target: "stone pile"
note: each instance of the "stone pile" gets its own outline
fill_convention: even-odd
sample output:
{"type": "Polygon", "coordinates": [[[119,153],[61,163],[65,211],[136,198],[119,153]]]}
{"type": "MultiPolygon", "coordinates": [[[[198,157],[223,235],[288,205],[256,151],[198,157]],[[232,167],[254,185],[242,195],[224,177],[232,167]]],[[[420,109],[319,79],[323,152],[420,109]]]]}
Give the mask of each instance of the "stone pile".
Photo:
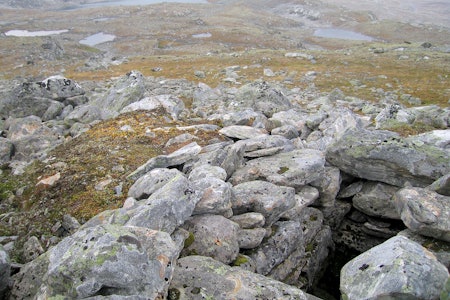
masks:
{"type": "MultiPolygon", "coordinates": [[[[131,72],[117,81],[113,87],[74,109],[64,120],[71,131],[77,122],[84,125],[134,109],[150,110],[163,107],[171,118],[198,118],[221,121],[223,128],[208,128],[219,131],[228,140],[211,142],[203,148],[193,141],[173,153],[152,158],[128,176],[134,183],[122,208],[103,212],[82,225],[77,231],[23,267],[12,279],[11,298],[18,299],[62,297],[91,299],[316,299],[305,292],[317,286],[336,247],[346,247],[363,253],[342,267],[340,290],[344,299],[377,299],[387,297],[422,299],[438,299],[449,277],[450,207],[449,189],[450,151],[449,109],[422,108],[421,113],[440,120],[444,129],[406,138],[389,131],[375,129],[372,121],[385,112],[383,107],[343,95],[338,91],[308,99],[297,89],[290,90],[265,82],[254,82],[238,88],[219,87],[214,89],[202,84],[197,87],[185,82],[176,83],[146,78],[137,72],[131,72]],[[192,109],[186,109],[179,96],[192,96],[192,109]],[[361,115],[354,112],[367,110],[370,105],[371,114],[361,115]],[[439,245],[428,250],[421,245],[439,245]]],[[[9,125],[5,145],[13,147],[14,126],[9,125]]]]}

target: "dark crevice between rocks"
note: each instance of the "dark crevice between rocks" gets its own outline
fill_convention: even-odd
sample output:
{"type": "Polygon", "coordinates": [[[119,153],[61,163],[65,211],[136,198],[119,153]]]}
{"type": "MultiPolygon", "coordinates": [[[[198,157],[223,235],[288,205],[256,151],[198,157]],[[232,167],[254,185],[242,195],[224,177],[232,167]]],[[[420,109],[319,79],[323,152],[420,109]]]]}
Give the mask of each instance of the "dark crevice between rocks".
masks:
{"type": "Polygon", "coordinates": [[[328,265],[322,277],[315,286],[314,286],[307,292],[324,300],[337,300],[341,299],[341,294],[339,289],[340,281],[340,272],[343,266],[348,262],[360,254],[362,253],[349,247],[344,244],[335,244],[335,250],[328,258],[328,265]]]}

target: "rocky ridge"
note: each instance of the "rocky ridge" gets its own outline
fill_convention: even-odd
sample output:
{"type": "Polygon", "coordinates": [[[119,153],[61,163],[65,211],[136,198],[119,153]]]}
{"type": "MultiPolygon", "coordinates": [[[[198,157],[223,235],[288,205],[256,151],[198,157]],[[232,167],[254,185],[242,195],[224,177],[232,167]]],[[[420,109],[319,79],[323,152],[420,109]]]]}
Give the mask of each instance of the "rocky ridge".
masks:
{"type": "MultiPolygon", "coordinates": [[[[320,295],[320,281],[337,248],[353,250],[361,254],[346,264],[340,273],[340,290],[344,299],[378,298],[388,296],[421,299],[439,299],[441,291],[445,297],[450,259],[448,244],[450,240],[448,177],[450,173],[450,109],[433,106],[408,108],[396,103],[373,103],[345,96],[342,92],[324,93],[288,88],[281,84],[257,81],[240,86],[219,86],[215,88],[179,80],[171,82],[132,71],[113,82],[109,88],[96,88],[88,92],[80,84],[63,77],[52,77],[37,83],[24,82],[11,88],[10,95],[0,101],[2,116],[1,163],[9,166],[14,174],[22,174],[33,159],[47,160],[51,149],[87,134],[95,124],[135,111],[158,112],[169,123],[176,119],[194,123],[192,133],[179,135],[170,142],[176,151],[149,157],[148,161],[126,175],[132,183],[122,207],[105,211],[80,224],[68,215],[62,220],[61,233],[52,246],[44,250],[38,239],[27,241],[28,261],[10,276],[1,276],[0,291],[12,299],[28,299],[64,297],[86,299],[315,299],[308,292],[320,295]],[[409,137],[378,128],[391,121],[413,124],[418,118],[437,130],[409,137]],[[201,132],[214,132],[215,136],[200,146],[201,132]],[[193,99],[188,106],[181,98],[193,99]]],[[[0,248],[0,268],[10,269],[9,246],[9,251],[0,248]]],[[[40,180],[44,186],[60,180],[57,172],[40,180]]],[[[130,132],[134,130],[131,124],[122,124],[119,131],[130,132]]],[[[154,130],[147,135],[157,135],[159,131],[154,130]]]]}

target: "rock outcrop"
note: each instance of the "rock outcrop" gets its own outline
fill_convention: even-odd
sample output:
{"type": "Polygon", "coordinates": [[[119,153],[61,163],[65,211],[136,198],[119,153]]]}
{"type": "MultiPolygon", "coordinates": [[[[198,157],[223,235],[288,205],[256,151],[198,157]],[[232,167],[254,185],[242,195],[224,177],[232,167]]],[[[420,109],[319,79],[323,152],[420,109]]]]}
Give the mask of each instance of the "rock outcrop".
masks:
{"type": "MultiPolygon", "coordinates": [[[[32,86],[53,108],[40,108],[29,115],[8,119],[2,125],[5,135],[0,141],[0,162],[8,164],[13,160],[46,156],[45,151],[63,141],[60,137],[72,132],[76,135],[101,120],[136,110],[165,112],[167,122],[182,119],[195,121],[190,131],[170,140],[165,147],[178,150],[153,157],[126,176],[132,183],[123,207],[102,212],[82,225],[66,220],[66,238],[39,256],[29,256],[30,261],[14,276],[11,297],[18,299],[49,298],[120,299],[201,299],[211,297],[215,299],[315,299],[304,292],[316,289],[336,248],[343,247],[362,253],[341,270],[341,291],[345,299],[396,297],[438,299],[448,277],[448,251],[444,246],[433,254],[415,242],[433,238],[444,244],[450,242],[448,186],[450,170],[447,129],[425,135],[404,138],[392,132],[373,128],[370,116],[357,115],[351,108],[359,111],[365,103],[361,98],[351,102],[337,101],[343,92],[336,91],[307,102],[299,101],[298,89],[290,90],[264,82],[249,83],[239,88],[218,87],[213,89],[201,84],[197,88],[186,82],[160,81],[132,71],[86,103],[81,89],[70,80],[65,86],[63,78],[45,81],[45,90],[32,86]],[[202,142],[200,131],[215,132],[217,138],[202,142]],[[192,108],[186,108],[180,99],[187,94],[193,99],[192,108]],[[32,142],[38,135],[43,139],[37,146],[32,142]],[[217,120],[223,127],[206,123],[217,120]],[[198,116],[206,118],[200,125],[198,116]]],[[[0,278],[0,294],[5,284],[9,279],[0,278]]],[[[422,120],[428,110],[422,109],[422,120]]]]}

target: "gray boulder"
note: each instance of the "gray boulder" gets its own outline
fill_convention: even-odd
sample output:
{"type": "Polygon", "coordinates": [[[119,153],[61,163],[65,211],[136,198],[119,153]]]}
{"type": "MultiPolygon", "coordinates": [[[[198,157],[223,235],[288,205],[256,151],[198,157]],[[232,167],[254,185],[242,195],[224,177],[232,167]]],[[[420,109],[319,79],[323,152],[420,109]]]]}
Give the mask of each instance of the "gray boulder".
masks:
{"type": "Polygon", "coordinates": [[[295,126],[289,125],[285,125],[273,129],[271,132],[272,135],[279,135],[284,137],[287,139],[293,139],[299,137],[299,133],[295,126]]]}
{"type": "Polygon", "coordinates": [[[125,75],[120,78],[109,90],[104,97],[94,100],[93,104],[99,107],[102,107],[113,112],[120,112],[123,108],[132,103],[140,100],[144,97],[145,89],[145,78],[140,72],[136,71],[131,71],[125,75]]]}
{"type": "Polygon", "coordinates": [[[98,107],[90,104],[85,105],[77,106],[64,118],[64,122],[69,125],[73,125],[79,123],[88,124],[98,120],[102,120],[106,118],[102,110],[98,107]]]}
{"type": "Polygon", "coordinates": [[[103,295],[143,296],[150,299],[163,298],[167,295],[168,286],[173,272],[175,262],[180,250],[174,243],[167,233],[141,228],[106,225],[88,228],[78,231],[73,235],[66,238],[49,251],[43,259],[47,260],[48,266],[40,269],[35,263],[30,264],[30,268],[24,268],[29,272],[20,274],[21,280],[15,283],[13,295],[22,295],[24,300],[31,296],[40,297],[52,297],[85,298],[103,295]],[[34,294],[26,284],[35,279],[36,275],[39,275],[40,286],[33,285],[39,289],[34,294]],[[35,271],[45,271],[39,274],[35,271]]]}
{"type": "Polygon", "coordinates": [[[251,158],[274,155],[278,153],[291,151],[295,149],[295,147],[291,141],[284,137],[279,135],[269,135],[257,136],[253,135],[255,136],[245,140],[238,141],[236,144],[240,145],[244,145],[244,157],[251,158]]]}
{"type": "Polygon", "coordinates": [[[188,179],[192,181],[200,180],[209,177],[213,177],[225,181],[227,177],[226,171],[222,168],[217,166],[214,166],[209,164],[205,164],[197,167],[192,170],[189,174],[188,179]]]}
{"type": "Polygon", "coordinates": [[[256,272],[263,275],[269,274],[272,269],[283,262],[285,260],[296,250],[304,247],[304,243],[302,225],[300,221],[279,221],[274,224],[272,228],[272,232],[271,236],[262,242],[260,246],[253,251],[249,256],[256,262],[256,272]]]}
{"type": "Polygon", "coordinates": [[[58,133],[45,125],[39,117],[35,116],[29,116],[27,117],[7,120],[8,126],[8,132],[7,137],[14,145],[14,159],[27,161],[38,157],[58,144],[62,142],[58,133]]]}
{"type": "Polygon", "coordinates": [[[282,216],[283,219],[292,220],[297,219],[302,214],[303,210],[314,203],[319,197],[319,191],[314,187],[308,186],[304,186],[295,196],[295,206],[285,212],[282,216]]]}
{"type": "Polygon", "coordinates": [[[224,217],[219,215],[199,215],[191,218],[183,224],[183,228],[189,231],[192,235],[192,239],[186,244],[181,256],[194,255],[199,255],[211,257],[216,260],[226,264],[228,264],[235,260],[239,252],[239,242],[238,238],[239,232],[239,225],[224,217]]]}
{"type": "Polygon", "coordinates": [[[352,202],[354,207],[367,215],[371,216],[391,219],[395,219],[399,220],[400,216],[396,209],[395,204],[392,198],[399,188],[394,186],[389,185],[378,182],[373,182],[365,182],[360,192],[359,192],[352,198],[352,202]]]}
{"type": "Polygon", "coordinates": [[[265,218],[263,214],[254,212],[250,212],[242,214],[238,215],[231,216],[231,220],[236,223],[243,229],[250,229],[254,228],[263,227],[265,223],[265,218]]]}
{"type": "Polygon", "coordinates": [[[238,240],[239,248],[242,249],[251,249],[255,248],[259,246],[266,235],[267,231],[263,228],[254,228],[252,229],[241,229],[239,232],[238,236],[238,240]]]}
{"type": "Polygon", "coordinates": [[[171,180],[178,176],[182,173],[176,169],[157,168],[150,171],[138,179],[130,188],[128,192],[128,196],[139,200],[147,198],[171,180]]]}
{"type": "Polygon", "coordinates": [[[442,195],[449,196],[450,196],[450,173],[443,176],[434,182],[429,186],[426,188],[428,189],[436,192],[442,195]]]}
{"type": "Polygon", "coordinates": [[[394,202],[402,220],[409,229],[420,234],[442,240],[450,243],[450,197],[441,195],[425,189],[411,187],[402,189],[397,192],[394,197],[394,202]]]}
{"type": "Polygon", "coordinates": [[[446,151],[440,148],[423,144],[414,143],[413,139],[403,139],[396,134],[388,131],[354,130],[349,130],[343,134],[340,139],[328,147],[326,155],[328,162],[345,172],[354,176],[370,180],[379,181],[389,184],[402,187],[408,182],[413,185],[423,187],[428,185],[440,177],[450,172],[450,154],[446,151]]]}
{"type": "Polygon", "coordinates": [[[199,154],[202,148],[195,142],[193,142],[179,149],[168,155],[160,155],[152,158],[129,175],[128,176],[129,179],[135,180],[139,178],[148,172],[156,168],[165,168],[174,166],[178,166],[183,164],[189,160],[193,159],[197,154],[199,154]]]}
{"type": "Polygon", "coordinates": [[[249,181],[234,186],[235,197],[232,204],[233,213],[237,215],[249,212],[254,212],[261,213],[265,219],[265,226],[270,226],[280,218],[283,213],[292,208],[295,204],[295,190],[290,187],[280,186],[264,181],[249,181]]]}
{"type": "Polygon", "coordinates": [[[441,148],[446,149],[450,149],[450,129],[445,129],[447,130],[435,130],[418,135],[414,137],[415,140],[424,142],[426,144],[435,146],[441,148]]]}
{"type": "Polygon", "coordinates": [[[24,243],[23,248],[23,252],[24,258],[26,262],[29,262],[36,258],[43,253],[44,253],[44,250],[40,242],[36,236],[32,236],[24,243]]]}
{"type": "Polygon", "coordinates": [[[292,187],[296,188],[300,188],[311,182],[320,178],[324,170],[325,158],[322,152],[316,150],[306,149],[302,149],[289,152],[276,154],[272,156],[259,158],[248,161],[245,166],[237,170],[229,180],[234,185],[248,181],[257,180],[265,180],[274,184],[292,187]]]}
{"type": "Polygon", "coordinates": [[[231,216],[233,214],[232,209],[232,203],[233,193],[231,184],[224,181],[220,179],[212,177],[206,177],[203,179],[192,182],[192,187],[196,192],[200,199],[197,204],[194,210],[193,215],[204,214],[212,214],[223,215],[227,217],[231,216]]]}
{"type": "Polygon", "coordinates": [[[244,108],[253,108],[256,112],[260,112],[270,118],[275,113],[281,111],[289,110],[292,106],[288,98],[284,94],[282,90],[277,87],[270,84],[267,82],[264,81],[260,82],[254,82],[241,87],[236,94],[236,99],[230,104],[235,107],[239,107],[241,111],[244,108]]]}
{"type": "MultiPolygon", "coordinates": [[[[26,82],[14,89],[9,97],[3,98],[0,102],[0,114],[2,117],[6,117],[10,116],[16,118],[20,118],[33,115],[43,118],[46,113],[46,118],[52,115],[50,111],[47,112],[51,106],[54,105],[54,100],[62,103],[69,98],[84,95],[85,93],[84,89],[74,81],[61,76],[52,76],[40,82],[26,82]]],[[[50,109],[54,111],[55,107],[50,109]]]]}
{"type": "Polygon", "coordinates": [[[11,264],[10,259],[8,254],[4,249],[2,245],[0,243],[0,298],[2,298],[3,300],[4,295],[10,284],[10,280],[11,264]]]}
{"type": "Polygon", "coordinates": [[[418,244],[402,236],[396,236],[360,255],[346,264],[341,271],[340,290],[344,299],[385,299],[389,298],[402,299],[439,299],[439,296],[449,275],[448,271],[445,266],[439,263],[433,254],[418,244]]]}
{"type": "Polygon", "coordinates": [[[14,146],[12,142],[8,139],[1,137],[0,138],[0,165],[1,165],[10,161],[14,153],[14,146]]]}
{"type": "Polygon", "coordinates": [[[148,198],[126,212],[129,218],[125,225],[142,227],[167,232],[170,234],[178,227],[184,223],[192,214],[199,198],[194,192],[188,180],[180,173],[162,187],[155,192],[148,198]]]}
{"type": "Polygon", "coordinates": [[[164,95],[158,95],[150,97],[146,97],[138,101],[130,103],[122,109],[121,109],[120,113],[122,113],[140,110],[144,110],[151,111],[162,108],[175,120],[177,120],[181,113],[185,108],[183,101],[177,97],[170,95],[166,94],[164,95]]]}
{"type": "Polygon", "coordinates": [[[267,136],[267,132],[264,130],[248,126],[238,125],[231,125],[233,126],[228,126],[221,129],[219,132],[220,133],[228,137],[243,140],[252,138],[260,136],[267,136]]]}
{"type": "Polygon", "coordinates": [[[314,187],[318,189],[320,195],[319,199],[315,203],[316,205],[321,206],[333,206],[338,193],[340,189],[341,179],[340,169],[333,167],[325,167],[322,177],[310,183],[314,187]]]}
{"type": "Polygon", "coordinates": [[[245,300],[262,299],[297,300],[301,300],[314,299],[308,297],[308,295],[299,289],[269,278],[243,269],[239,267],[231,267],[208,257],[198,256],[188,256],[178,260],[170,286],[169,295],[169,299],[214,299],[218,300],[239,299],[245,300]]]}

